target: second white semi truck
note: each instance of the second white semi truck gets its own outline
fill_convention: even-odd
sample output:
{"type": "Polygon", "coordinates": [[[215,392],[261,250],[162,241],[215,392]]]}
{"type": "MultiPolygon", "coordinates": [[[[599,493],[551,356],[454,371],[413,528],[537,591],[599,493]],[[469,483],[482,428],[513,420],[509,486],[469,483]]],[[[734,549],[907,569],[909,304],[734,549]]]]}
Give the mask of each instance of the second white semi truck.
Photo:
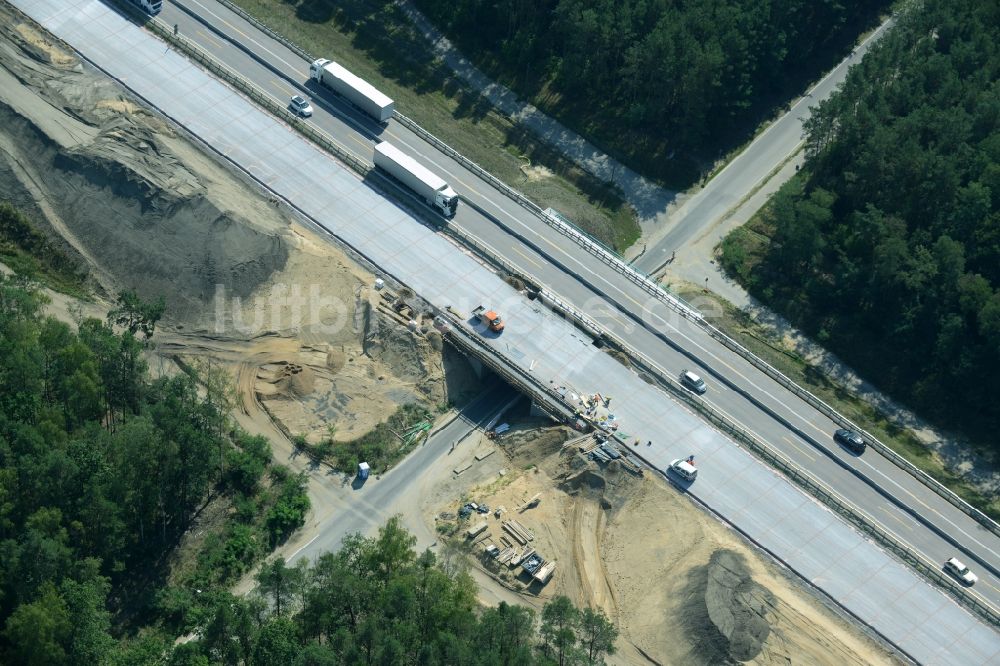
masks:
{"type": "Polygon", "coordinates": [[[394,104],[393,100],[362,79],[353,74],[338,64],[327,59],[318,59],[310,65],[310,77],[342,96],[357,107],[380,123],[386,123],[392,116],[394,112],[394,104]]]}
{"type": "Polygon", "coordinates": [[[446,217],[454,217],[458,203],[458,195],[443,179],[420,164],[410,156],[388,143],[383,141],[375,146],[374,155],[374,164],[421,197],[426,203],[436,209],[446,217]]]}

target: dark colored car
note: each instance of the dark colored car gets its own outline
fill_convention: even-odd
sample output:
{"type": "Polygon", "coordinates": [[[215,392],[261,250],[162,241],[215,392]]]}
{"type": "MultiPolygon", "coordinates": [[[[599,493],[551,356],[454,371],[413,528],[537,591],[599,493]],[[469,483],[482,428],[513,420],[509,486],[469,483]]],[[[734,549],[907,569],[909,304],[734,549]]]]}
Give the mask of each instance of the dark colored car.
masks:
{"type": "Polygon", "coordinates": [[[859,433],[850,430],[844,429],[837,429],[834,434],[834,440],[843,445],[855,453],[860,454],[866,450],[866,443],[859,433]]]}

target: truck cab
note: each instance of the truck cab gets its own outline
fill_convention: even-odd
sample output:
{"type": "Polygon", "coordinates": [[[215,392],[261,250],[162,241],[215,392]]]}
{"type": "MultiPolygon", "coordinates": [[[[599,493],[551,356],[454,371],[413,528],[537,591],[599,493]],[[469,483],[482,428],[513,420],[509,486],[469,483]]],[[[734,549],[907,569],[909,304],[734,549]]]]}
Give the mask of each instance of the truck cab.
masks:
{"type": "Polygon", "coordinates": [[[489,330],[498,333],[503,331],[505,325],[501,317],[496,311],[488,310],[482,305],[473,310],[473,316],[488,326],[489,330]]]}
{"type": "Polygon", "coordinates": [[[457,194],[450,186],[446,186],[443,190],[439,190],[436,194],[433,206],[439,210],[445,217],[452,217],[456,214],[459,199],[457,194]]]}

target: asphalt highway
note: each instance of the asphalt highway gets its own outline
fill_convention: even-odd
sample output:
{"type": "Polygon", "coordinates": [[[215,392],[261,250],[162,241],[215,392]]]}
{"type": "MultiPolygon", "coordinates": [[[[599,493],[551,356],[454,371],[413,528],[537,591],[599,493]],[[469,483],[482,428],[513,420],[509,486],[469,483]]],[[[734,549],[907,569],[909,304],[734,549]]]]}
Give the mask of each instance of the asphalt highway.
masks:
{"type": "MultiPolygon", "coordinates": [[[[710,388],[704,399],[777,449],[822,484],[932,562],[939,563],[958,553],[982,578],[973,593],[996,606],[1000,604],[1000,539],[872,450],[858,457],[831,441],[836,425],[747,363],[598,260],[396,122],[383,128],[308,79],[308,63],[222,6],[208,0],[176,0],[165,5],[161,17],[219,59],[280,100],[304,92],[317,110],[310,122],[361,158],[370,161],[375,140],[390,140],[445,177],[460,194],[476,206],[461,205],[452,223],[471,233],[515,265],[622,339],[654,366],[673,376],[686,367],[705,376],[710,388]]],[[[696,219],[709,220],[726,201],[741,199],[740,189],[754,186],[754,179],[738,178],[742,156],[715,179],[717,198],[693,198],[686,204],[694,211],[684,228],[692,229],[696,219]]],[[[769,130],[779,144],[754,157],[754,173],[765,173],[761,161],[778,163],[797,146],[799,138],[788,145],[788,131],[769,130]]],[[[837,78],[830,76],[821,85],[834,87],[837,78]]]]}

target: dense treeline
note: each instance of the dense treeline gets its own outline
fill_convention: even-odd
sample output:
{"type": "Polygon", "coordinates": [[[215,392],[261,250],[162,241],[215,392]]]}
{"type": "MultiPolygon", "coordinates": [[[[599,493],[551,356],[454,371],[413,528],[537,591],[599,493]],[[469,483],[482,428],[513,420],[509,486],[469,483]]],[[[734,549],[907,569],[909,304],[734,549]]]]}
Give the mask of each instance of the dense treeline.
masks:
{"type": "Polygon", "coordinates": [[[266,565],[258,575],[259,598],[221,598],[213,614],[207,618],[200,639],[176,648],[171,664],[325,665],[382,664],[395,666],[410,664],[461,664],[491,666],[547,664],[574,665],[603,663],[604,655],[613,653],[618,632],[602,612],[575,608],[566,597],[556,597],[545,606],[538,618],[530,608],[505,604],[479,611],[475,583],[459,568],[442,565],[430,550],[418,555],[414,550],[415,538],[400,527],[398,519],[392,517],[375,538],[348,536],[339,552],[323,554],[315,564],[289,567],[280,559],[266,565]]]}
{"type": "Polygon", "coordinates": [[[889,2],[872,0],[597,0],[417,0],[417,5],[473,59],[522,95],[641,169],[644,173],[672,181],[692,177],[689,156],[715,158],[716,152],[742,140],[777,104],[798,93],[849,48],[860,31],[889,2]]]}
{"type": "Polygon", "coordinates": [[[883,42],[852,70],[842,91],[821,106],[808,125],[808,162],[801,176],[783,189],[751,228],[758,234],[742,233],[726,242],[724,261],[759,296],[771,303],[861,370],[867,377],[942,422],[977,435],[994,447],[1000,422],[1000,10],[999,4],[974,0],[926,0],[905,13],[883,42]]]}
{"type": "MultiPolygon", "coordinates": [[[[124,293],[106,321],[84,319],[74,328],[42,313],[44,297],[20,278],[0,276],[0,651],[6,664],[102,664],[118,652],[112,618],[131,618],[133,628],[171,605],[168,598],[156,600],[166,560],[214,489],[251,505],[245,513],[259,518],[273,545],[301,523],[309,504],[296,477],[278,473],[267,502],[258,491],[271,455],[266,440],[231,432],[223,402],[210,391],[203,397],[194,378],[187,375],[151,380],[142,354],[163,310],[163,303],[145,303],[131,293],[124,293]]],[[[220,548],[204,548],[206,563],[192,581],[207,584],[229,581],[264,553],[269,541],[251,532],[240,542],[227,533],[220,548]]]]}

